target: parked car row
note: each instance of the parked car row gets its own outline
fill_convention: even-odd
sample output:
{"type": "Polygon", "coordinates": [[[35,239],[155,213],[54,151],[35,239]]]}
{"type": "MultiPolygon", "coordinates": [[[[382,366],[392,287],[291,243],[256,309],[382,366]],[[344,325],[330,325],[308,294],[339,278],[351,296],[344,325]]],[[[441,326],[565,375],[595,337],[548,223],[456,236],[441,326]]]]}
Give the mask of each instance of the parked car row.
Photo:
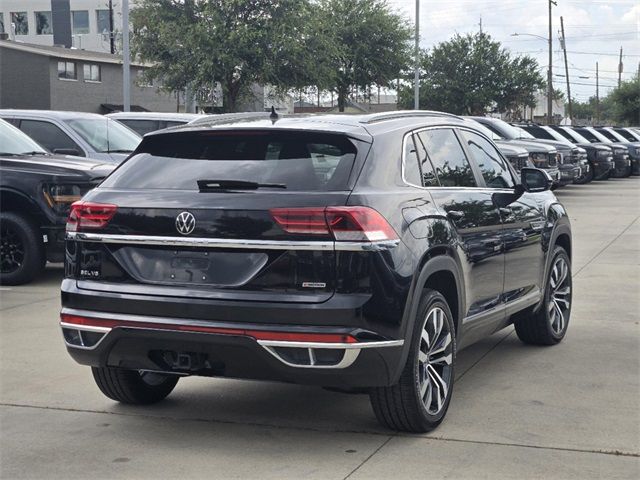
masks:
{"type": "MultiPolygon", "coordinates": [[[[196,126],[255,118],[256,113],[246,113],[210,116],[194,114],[144,112],[115,113],[104,116],[97,114],[74,112],[24,110],[0,110],[2,142],[0,163],[2,170],[2,268],[0,282],[7,284],[26,283],[38,274],[46,261],[62,260],[63,229],[70,204],[81,197],[91,186],[95,185],[138,147],[143,135],[166,128],[189,124],[196,126]]],[[[640,174],[640,132],[635,128],[544,126],[533,124],[510,124],[498,119],[486,117],[467,117],[463,121],[492,140],[518,174],[524,168],[538,168],[544,170],[553,181],[553,189],[572,183],[581,184],[592,180],[640,174]]]]}

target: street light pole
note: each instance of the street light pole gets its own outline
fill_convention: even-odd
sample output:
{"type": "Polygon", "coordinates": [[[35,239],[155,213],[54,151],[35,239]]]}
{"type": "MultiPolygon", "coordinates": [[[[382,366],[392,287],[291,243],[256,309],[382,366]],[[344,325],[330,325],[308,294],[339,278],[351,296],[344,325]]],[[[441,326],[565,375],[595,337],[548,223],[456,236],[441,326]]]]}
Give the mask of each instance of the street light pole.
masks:
{"type": "Polygon", "coordinates": [[[130,58],[129,35],[129,0],[122,0],[123,37],[123,112],[130,112],[130,58]]]}
{"type": "Polygon", "coordinates": [[[415,23],[415,55],[414,78],[414,109],[417,110],[419,109],[419,71],[420,53],[419,42],[420,38],[419,33],[419,12],[420,0],[416,0],[415,5],[416,16],[415,23]]]}
{"type": "Polygon", "coordinates": [[[553,99],[552,68],[552,6],[553,0],[548,0],[549,24],[548,47],[548,76],[547,109],[548,115],[547,122],[550,126],[553,122],[553,99]]]}

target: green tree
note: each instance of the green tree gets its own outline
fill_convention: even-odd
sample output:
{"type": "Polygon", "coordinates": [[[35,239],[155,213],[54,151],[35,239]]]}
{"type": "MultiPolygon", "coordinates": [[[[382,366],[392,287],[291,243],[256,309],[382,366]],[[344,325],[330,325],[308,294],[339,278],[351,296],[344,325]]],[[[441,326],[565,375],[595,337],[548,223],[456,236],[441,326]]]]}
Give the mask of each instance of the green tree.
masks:
{"type": "Polygon", "coordinates": [[[615,115],[615,104],[612,100],[612,95],[608,95],[608,96],[600,98],[600,102],[599,107],[595,96],[591,96],[586,102],[579,102],[574,99],[572,103],[572,112],[575,123],[613,123],[615,115]]]}
{"type": "Polygon", "coordinates": [[[148,79],[160,79],[163,89],[170,91],[182,91],[186,89],[203,96],[221,86],[224,110],[232,112],[237,110],[241,101],[248,96],[253,84],[270,85],[281,91],[306,85],[327,84],[328,73],[322,69],[324,64],[315,57],[317,51],[330,53],[331,49],[326,41],[323,22],[314,22],[315,8],[308,0],[140,0],[131,14],[133,25],[132,48],[139,59],[154,64],[146,73],[148,79]]]}
{"type": "Polygon", "coordinates": [[[612,113],[614,118],[619,122],[634,125],[640,124],[640,75],[637,74],[632,80],[623,82],[619,87],[612,91],[608,98],[611,102],[612,113]]]}
{"type": "Polygon", "coordinates": [[[339,111],[343,111],[350,91],[355,87],[365,90],[373,85],[387,86],[407,68],[410,60],[410,42],[412,35],[410,26],[406,20],[399,15],[392,13],[386,0],[320,0],[318,13],[321,24],[328,26],[326,33],[333,48],[325,52],[319,51],[314,52],[321,62],[326,62],[331,72],[329,83],[325,88],[337,94],[339,111]]]}
{"type": "MultiPolygon", "coordinates": [[[[526,56],[512,58],[507,50],[485,33],[463,35],[457,34],[450,40],[436,45],[431,51],[423,52],[421,64],[420,97],[420,108],[436,109],[458,114],[477,115],[483,114],[491,107],[506,111],[513,110],[521,106],[535,106],[535,92],[544,87],[545,83],[539,72],[539,66],[534,58],[526,56]]],[[[400,91],[400,104],[407,109],[413,105],[413,86],[407,86],[400,91]]]]}

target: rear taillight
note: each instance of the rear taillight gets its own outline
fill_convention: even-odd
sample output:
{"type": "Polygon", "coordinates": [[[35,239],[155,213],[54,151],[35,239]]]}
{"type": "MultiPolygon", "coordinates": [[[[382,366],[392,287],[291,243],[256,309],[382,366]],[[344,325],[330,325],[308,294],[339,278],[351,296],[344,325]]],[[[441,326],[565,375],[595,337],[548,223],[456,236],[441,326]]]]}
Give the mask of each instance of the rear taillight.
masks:
{"type": "Polygon", "coordinates": [[[304,208],[282,208],[269,210],[274,219],[283,230],[291,234],[322,235],[331,236],[338,241],[367,241],[372,242],[398,239],[397,234],[382,215],[372,208],[360,206],[350,206],[348,207],[304,208]]]}
{"type": "Polygon", "coordinates": [[[92,230],[104,228],[115,214],[117,209],[117,205],[78,201],[71,205],[70,213],[67,221],[66,230],[72,232],[86,230],[92,230]]]}

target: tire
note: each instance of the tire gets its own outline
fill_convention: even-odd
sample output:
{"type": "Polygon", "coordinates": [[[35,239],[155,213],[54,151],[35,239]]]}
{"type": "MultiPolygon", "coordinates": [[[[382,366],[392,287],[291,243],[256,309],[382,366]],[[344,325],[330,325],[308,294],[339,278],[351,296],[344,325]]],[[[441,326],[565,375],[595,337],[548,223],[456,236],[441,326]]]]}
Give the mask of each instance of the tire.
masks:
{"type": "Polygon", "coordinates": [[[178,381],[178,376],[161,374],[149,372],[142,373],[137,371],[110,367],[92,367],[92,371],[95,382],[104,395],[111,399],[122,403],[140,405],[156,403],[167,397],[174,389],[178,381]]]}
{"type": "Polygon", "coordinates": [[[0,212],[0,284],[7,285],[18,285],[30,282],[41,272],[46,262],[44,244],[38,228],[29,218],[12,212],[0,212]]]}
{"type": "Polygon", "coordinates": [[[570,318],[572,293],[572,283],[570,259],[563,248],[556,246],[554,250],[550,270],[547,275],[543,305],[535,312],[515,319],[514,324],[517,335],[523,343],[535,345],[554,345],[560,342],[566,334],[570,318]],[[562,263],[566,266],[563,277],[562,263]],[[558,286],[557,282],[559,277],[563,279],[558,286]]]}
{"type": "Polygon", "coordinates": [[[427,432],[437,427],[443,420],[448,408],[452,393],[456,348],[455,328],[451,311],[445,299],[439,292],[425,288],[418,310],[407,361],[398,382],[393,386],[372,388],[369,394],[374,413],[381,424],[392,430],[421,433],[427,432]],[[426,339],[436,332],[440,323],[440,332],[434,341],[428,343],[426,339]]]}

